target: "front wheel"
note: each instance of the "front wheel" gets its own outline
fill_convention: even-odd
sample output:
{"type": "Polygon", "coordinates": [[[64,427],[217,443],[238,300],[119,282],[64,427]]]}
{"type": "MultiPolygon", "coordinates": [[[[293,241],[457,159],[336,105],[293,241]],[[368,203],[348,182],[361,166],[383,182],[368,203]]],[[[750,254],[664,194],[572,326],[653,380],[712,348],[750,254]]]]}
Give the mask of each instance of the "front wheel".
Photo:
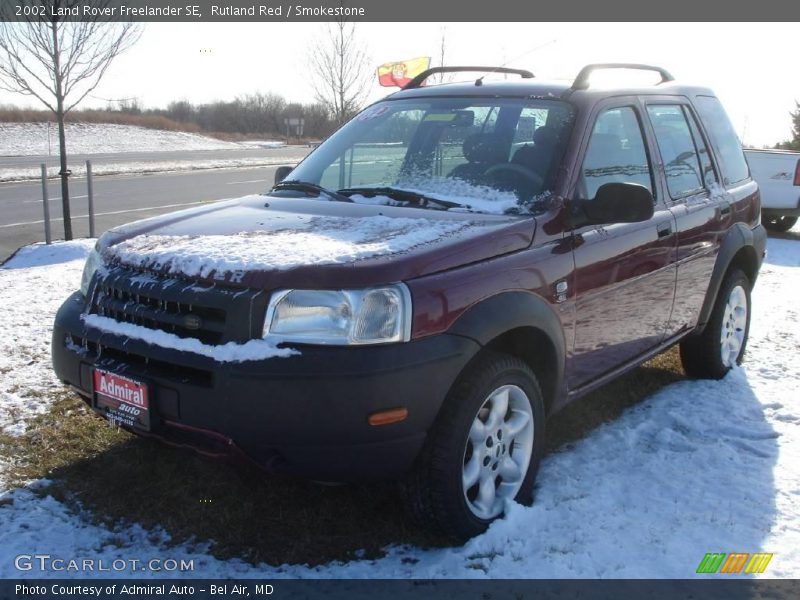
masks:
{"type": "Polygon", "coordinates": [[[785,232],[790,230],[797,222],[798,218],[789,216],[769,216],[765,217],[762,217],[762,221],[765,228],[774,232],[785,232]]]}
{"type": "Polygon", "coordinates": [[[728,274],[721,287],[709,320],[702,334],[684,339],[680,345],[680,355],[684,369],[689,376],[699,378],[721,379],[734,365],[740,364],[744,354],[749,333],[751,297],[750,298],[751,282],[741,270],[735,269],[728,274]]]}
{"type": "Polygon", "coordinates": [[[443,532],[458,541],[464,541],[484,531],[492,521],[503,514],[508,501],[531,503],[533,484],[544,447],[544,405],[537,379],[527,364],[515,357],[487,352],[475,362],[453,387],[444,404],[435,424],[429,432],[426,444],[406,484],[406,493],[410,509],[426,527],[443,532]]]}

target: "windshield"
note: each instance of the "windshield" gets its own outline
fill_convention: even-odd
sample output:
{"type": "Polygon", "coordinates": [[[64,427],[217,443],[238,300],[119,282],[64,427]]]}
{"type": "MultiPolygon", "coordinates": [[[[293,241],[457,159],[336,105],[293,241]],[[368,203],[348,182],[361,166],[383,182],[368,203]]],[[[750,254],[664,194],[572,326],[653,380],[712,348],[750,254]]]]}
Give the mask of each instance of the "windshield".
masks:
{"type": "Polygon", "coordinates": [[[380,102],[366,109],[329,138],[286,178],[291,181],[312,183],[332,191],[342,192],[356,202],[406,205],[409,195],[396,192],[413,192],[423,198],[447,202],[425,204],[432,209],[453,210],[456,204],[462,209],[494,213],[537,213],[545,208],[572,124],[574,111],[569,104],[556,100],[503,98],[420,98],[380,102]]]}

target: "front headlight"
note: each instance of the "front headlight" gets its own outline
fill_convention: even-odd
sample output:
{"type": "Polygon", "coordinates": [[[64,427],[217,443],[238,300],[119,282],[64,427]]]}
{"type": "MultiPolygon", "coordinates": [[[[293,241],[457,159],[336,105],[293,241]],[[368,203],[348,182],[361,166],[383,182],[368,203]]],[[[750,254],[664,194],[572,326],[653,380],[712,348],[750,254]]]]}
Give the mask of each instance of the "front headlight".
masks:
{"type": "Polygon", "coordinates": [[[102,264],[102,259],[96,247],[88,254],[82,274],[81,281],[80,290],[84,297],[88,295],[89,286],[94,275],[97,270],[102,264]]]}
{"type": "Polygon", "coordinates": [[[264,337],[278,341],[332,345],[352,345],[375,344],[406,341],[410,340],[411,320],[411,300],[409,291],[403,283],[386,286],[357,290],[282,290],[274,293],[267,310],[263,333],[264,337]]]}

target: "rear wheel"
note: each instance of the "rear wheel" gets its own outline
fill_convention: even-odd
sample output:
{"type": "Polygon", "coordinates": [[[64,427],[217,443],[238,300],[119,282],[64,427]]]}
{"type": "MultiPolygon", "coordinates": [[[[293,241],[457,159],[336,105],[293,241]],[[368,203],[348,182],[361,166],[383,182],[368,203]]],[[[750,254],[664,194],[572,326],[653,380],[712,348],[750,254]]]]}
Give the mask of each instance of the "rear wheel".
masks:
{"type": "Polygon", "coordinates": [[[750,315],[750,296],[751,282],[741,270],[735,269],[729,273],[720,289],[709,321],[702,334],[685,339],[680,345],[680,355],[684,369],[690,377],[720,379],[736,364],[740,364],[744,354],[749,333],[750,315]]]}
{"type": "Polygon", "coordinates": [[[544,405],[536,377],[524,362],[512,356],[488,353],[469,368],[469,373],[455,384],[444,404],[435,424],[429,432],[426,444],[406,484],[407,499],[411,510],[424,526],[440,531],[459,541],[464,541],[484,531],[492,521],[503,514],[508,501],[531,503],[533,484],[544,447],[544,405]]]}
{"type": "Polygon", "coordinates": [[[798,218],[789,216],[769,216],[761,218],[766,229],[775,232],[785,232],[791,229],[797,222],[798,218]]]}

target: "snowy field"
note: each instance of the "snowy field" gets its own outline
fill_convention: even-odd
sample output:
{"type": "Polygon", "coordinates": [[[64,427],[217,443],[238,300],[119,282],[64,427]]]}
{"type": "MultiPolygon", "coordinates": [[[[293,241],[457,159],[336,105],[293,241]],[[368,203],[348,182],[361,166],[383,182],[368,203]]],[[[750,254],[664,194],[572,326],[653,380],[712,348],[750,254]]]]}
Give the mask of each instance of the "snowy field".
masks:
{"type": "MultiPolygon", "coordinates": [[[[239,143],[229,142],[191,133],[158,130],[128,125],[81,123],[68,123],[66,127],[68,155],[97,155],[135,152],[139,153],[258,149],[274,149],[285,147],[285,142],[270,140],[258,140],[239,143]]],[[[97,175],[135,174],[162,172],[172,172],[218,168],[242,168],[287,163],[287,156],[269,156],[200,158],[195,160],[160,160],[115,162],[111,163],[96,162],[93,166],[93,172],[97,175]]],[[[48,123],[0,123],[0,156],[58,156],[58,133],[56,127],[51,123],[48,139],[48,123]]],[[[0,167],[0,182],[33,180],[40,177],[39,166],[34,168],[24,167],[0,167]]],[[[75,176],[85,176],[85,163],[81,161],[71,167],[75,176]]],[[[55,177],[59,171],[59,167],[51,167],[48,171],[49,177],[55,177]]],[[[288,162],[297,162],[296,156],[288,162]]]]}
{"type": "MultiPolygon", "coordinates": [[[[173,131],[166,131],[126,125],[89,123],[66,123],[66,134],[69,152],[73,154],[101,154],[125,152],[148,152],[190,150],[222,150],[242,147],[238,144],[195,134],[173,131]]],[[[0,123],[0,156],[16,156],[47,155],[49,147],[55,155],[58,151],[58,131],[55,124],[50,124],[50,145],[48,145],[48,123],[0,123]]]]}
{"type": "MultiPolygon", "coordinates": [[[[768,256],[753,294],[755,310],[746,362],[720,382],[685,381],[666,387],[619,417],[543,460],[533,507],[511,506],[507,516],[461,548],[428,550],[412,547],[389,547],[385,558],[329,564],[320,567],[251,565],[239,560],[220,561],[210,556],[204,544],[171,546],[168,530],[147,531],[138,526],[101,527],[50,497],[40,498],[30,489],[46,487],[47,481],[32,481],[27,488],[11,490],[3,481],[0,464],[0,577],[17,577],[12,558],[21,553],[45,553],[67,557],[89,557],[109,561],[122,558],[160,557],[195,559],[195,577],[427,577],[560,578],[691,577],[706,552],[774,552],[765,577],[800,577],[800,303],[800,241],[769,239],[768,256]]],[[[0,330],[0,428],[13,435],[23,432],[32,415],[47,410],[50,397],[61,388],[49,367],[49,330],[55,311],[67,293],[78,287],[82,262],[92,244],[82,241],[25,248],[0,270],[0,330]]]]}

